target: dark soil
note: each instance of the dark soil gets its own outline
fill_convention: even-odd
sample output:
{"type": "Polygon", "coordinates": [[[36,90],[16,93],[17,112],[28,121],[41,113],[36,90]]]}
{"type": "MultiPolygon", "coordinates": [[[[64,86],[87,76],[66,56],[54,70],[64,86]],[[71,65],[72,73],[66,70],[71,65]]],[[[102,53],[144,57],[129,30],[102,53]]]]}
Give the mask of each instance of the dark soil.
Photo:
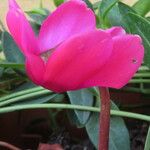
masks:
{"type": "Polygon", "coordinates": [[[131,150],[144,150],[144,148],[146,137],[148,130],[149,124],[147,122],[139,121],[134,120],[134,123],[133,121],[129,122],[131,121],[126,122],[128,123],[129,132],[131,141],[131,150]]]}
{"type": "Polygon", "coordinates": [[[82,139],[84,140],[80,139],[76,139],[75,137],[71,137],[68,131],[62,130],[60,132],[54,133],[51,135],[48,143],[51,144],[56,144],[54,143],[60,144],[63,148],[65,150],[95,150],[94,146],[92,144],[88,138],[82,139]]]}
{"type": "MultiPolygon", "coordinates": [[[[46,110],[38,110],[34,111],[30,110],[31,111],[26,111],[10,113],[6,114],[0,116],[0,141],[4,141],[12,144],[16,146],[21,148],[23,150],[37,150],[40,143],[46,143],[51,145],[55,145],[58,149],[54,148],[50,149],[43,148],[45,149],[38,149],[41,150],[62,150],[61,147],[65,150],[95,150],[86,133],[85,129],[78,129],[74,126],[71,126],[68,121],[62,119],[60,120],[59,118],[59,128],[55,130],[50,128],[50,123],[48,114],[46,110]],[[65,126],[63,126],[64,122],[66,122],[65,126]]],[[[131,119],[126,119],[125,121],[129,130],[131,141],[131,150],[143,150],[146,136],[148,128],[148,123],[131,119]]],[[[0,147],[0,150],[6,150],[8,149],[4,148],[0,147]]],[[[61,114],[62,116],[62,111],[61,114]]]]}
{"type": "MultiPolygon", "coordinates": [[[[57,143],[61,145],[64,149],[65,150],[95,150],[95,149],[92,144],[88,138],[88,137],[81,141],[77,141],[72,137],[70,137],[69,133],[67,131],[63,130],[55,134],[52,134],[50,137],[49,143],[52,144],[57,143]]],[[[131,150],[143,150],[144,148],[146,137],[148,129],[149,124],[147,122],[137,121],[134,120],[134,122],[129,120],[128,121],[126,120],[128,126],[130,138],[131,144],[131,150]]]]}

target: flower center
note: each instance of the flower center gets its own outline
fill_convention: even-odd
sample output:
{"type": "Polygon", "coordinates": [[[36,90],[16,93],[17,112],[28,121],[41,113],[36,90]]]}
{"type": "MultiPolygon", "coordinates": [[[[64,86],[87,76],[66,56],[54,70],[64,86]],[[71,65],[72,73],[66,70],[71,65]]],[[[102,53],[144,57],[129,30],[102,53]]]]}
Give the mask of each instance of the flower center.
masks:
{"type": "Polygon", "coordinates": [[[51,53],[51,51],[48,51],[43,53],[42,52],[41,57],[45,63],[47,62],[49,57],[51,53]]]}
{"type": "Polygon", "coordinates": [[[49,50],[45,52],[44,52],[40,55],[42,59],[45,63],[47,62],[51,54],[54,52],[55,48],[49,50]]]}

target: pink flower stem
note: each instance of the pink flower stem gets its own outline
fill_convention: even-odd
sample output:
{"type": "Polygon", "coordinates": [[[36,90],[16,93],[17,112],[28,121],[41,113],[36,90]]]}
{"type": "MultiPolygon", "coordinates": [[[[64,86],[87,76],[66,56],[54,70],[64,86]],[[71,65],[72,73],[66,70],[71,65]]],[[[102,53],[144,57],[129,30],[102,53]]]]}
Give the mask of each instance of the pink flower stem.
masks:
{"type": "Polygon", "coordinates": [[[98,150],[108,150],[109,142],[109,136],[110,120],[110,96],[108,88],[102,87],[99,88],[100,92],[101,104],[100,121],[99,134],[99,141],[98,150]]]}

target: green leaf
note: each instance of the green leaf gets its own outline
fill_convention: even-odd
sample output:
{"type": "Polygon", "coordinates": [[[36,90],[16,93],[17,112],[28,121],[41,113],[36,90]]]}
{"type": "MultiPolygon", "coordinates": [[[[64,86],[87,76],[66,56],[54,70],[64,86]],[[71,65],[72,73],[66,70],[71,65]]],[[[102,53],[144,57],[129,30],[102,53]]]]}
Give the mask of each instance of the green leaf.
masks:
{"type": "Polygon", "coordinates": [[[39,9],[34,9],[30,11],[26,11],[27,15],[38,25],[41,25],[42,23],[50,13],[48,10],[41,8],[37,8],[39,9]]]}
{"type": "Polygon", "coordinates": [[[1,66],[0,69],[0,79],[2,77],[4,70],[1,66]]]}
{"type": "Polygon", "coordinates": [[[145,52],[144,63],[150,67],[150,22],[144,18],[136,14],[130,13],[127,15],[131,18],[132,22],[129,23],[130,27],[130,30],[132,34],[137,34],[141,36],[142,37],[145,50],[145,52]]]}
{"type": "Polygon", "coordinates": [[[26,13],[38,14],[41,15],[45,16],[49,14],[49,11],[47,9],[41,8],[35,8],[37,9],[33,9],[29,11],[26,11],[26,13]]]}
{"type": "Polygon", "coordinates": [[[150,127],[149,127],[146,139],[144,150],[150,150],[150,127]]]}
{"type": "Polygon", "coordinates": [[[24,57],[22,53],[20,51],[18,47],[8,32],[4,31],[6,32],[3,32],[2,40],[3,50],[5,56],[8,62],[19,63],[17,64],[24,63],[24,57]]]}
{"type": "Polygon", "coordinates": [[[134,9],[139,15],[144,16],[150,11],[150,0],[138,0],[133,6],[134,9]]]}
{"type": "Polygon", "coordinates": [[[89,8],[93,10],[93,6],[91,2],[88,0],[83,0],[87,5],[89,8]]]}
{"type": "Polygon", "coordinates": [[[96,1],[98,2],[93,3],[93,8],[94,10],[98,9],[101,3],[101,1],[96,1]]]}
{"type": "Polygon", "coordinates": [[[100,16],[100,18],[101,16],[104,21],[107,14],[110,10],[118,1],[119,0],[102,0],[102,1],[99,8],[100,16]]]}
{"type": "Polygon", "coordinates": [[[135,12],[132,8],[127,5],[123,3],[120,2],[118,3],[112,7],[112,9],[108,12],[107,16],[110,24],[112,25],[110,26],[121,26],[126,29],[127,32],[130,32],[130,27],[129,23],[132,22],[131,18],[126,15],[130,12],[136,13],[135,12]]]}
{"type": "Polygon", "coordinates": [[[13,90],[13,93],[16,93],[17,91],[17,93],[24,90],[27,90],[38,87],[38,86],[33,83],[29,81],[29,82],[24,83],[19,86],[17,86],[17,88],[13,90]]]}
{"type": "Polygon", "coordinates": [[[2,44],[0,42],[0,53],[3,49],[2,44]]]}
{"type": "MultiPolygon", "coordinates": [[[[109,142],[109,150],[130,150],[130,146],[129,135],[128,131],[122,118],[120,117],[111,117],[110,131],[109,142]]],[[[93,113],[90,118],[87,124],[86,125],[86,129],[89,136],[92,142],[97,149],[98,146],[98,142],[99,134],[98,136],[99,126],[99,114],[97,113],[93,113]]],[[[116,109],[116,105],[112,104],[114,105],[113,108],[116,109]]]]}
{"type": "Polygon", "coordinates": [[[63,94],[57,94],[57,95],[51,102],[59,103],[63,101],[65,97],[65,95],[63,94]]]}
{"type": "Polygon", "coordinates": [[[114,27],[114,25],[121,26],[125,28],[127,32],[134,34],[137,34],[141,36],[142,37],[145,50],[145,54],[144,61],[145,64],[150,67],[150,34],[150,22],[144,18],[135,13],[135,11],[133,10],[128,6],[122,3],[118,3],[118,6],[115,6],[109,11],[108,16],[110,22],[114,27]]]}
{"type": "Polygon", "coordinates": [[[65,1],[63,0],[53,0],[56,7],[57,7],[63,3],[65,1]]]}
{"type": "Polygon", "coordinates": [[[58,102],[58,99],[60,103],[60,99],[65,98],[61,95],[63,94],[56,94],[50,91],[46,90],[47,91],[49,91],[45,94],[41,93],[41,95],[38,94],[41,90],[45,90],[43,88],[39,87],[38,87],[34,84],[32,82],[29,82],[25,83],[18,87],[14,90],[13,89],[13,94],[10,94],[9,95],[10,98],[4,100],[7,101],[10,99],[17,97],[19,99],[20,96],[20,100],[16,100],[18,101],[12,103],[11,105],[18,105],[33,104],[40,104],[48,102],[58,102]],[[36,93],[37,91],[37,96],[36,94],[33,96],[29,98],[27,97],[28,98],[23,98],[23,100],[21,100],[21,99],[23,95],[27,95],[32,93],[32,95],[35,91],[36,93]],[[30,93],[29,89],[30,90],[32,91],[30,93]],[[22,93],[22,94],[19,95],[19,93],[22,93]],[[29,92],[27,92],[24,91],[28,91],[29,92]],[[13,97],[14,94],[15,97],[13,97]],[[24,93],[22,92],[26,92],[25,93],[24,93]],[[16,93],[16,97],[15,95],[16,93]],[[10,96],[12,95],[12,97],[10,96]]]}
{"type": "Polygon", "coordinates": [[[52,94],[50,93],[49,95],[45,96],[39,96],[31,99],[27,99],[23,101],[19,102],[17,102],[11,105],[20,105],[33,104],[40,104],[48,102],[53,100],[58,94],[52,94]]]}
{"type": "Polygon", "coordinates": [[[7,63],[1,62],[0,63],[0,67],[7,68],[20,69],[24,69],[24,64],[12,63],[11,63],[7,62],[9,63],[5,62],[7,63]]]}
{"type": "MultiPolygon", "coordinates": [[[[67,92],[68,95],[70,100],[71,104],[74,104],[86,106],[92,106],[94,101],[94,97],[92,93],[93,92],[91,92],[87,89],[84,89],[80,90],[67,92]]],[[[78,118],[80,123],[84,125],[88,121],[90,114],[90,112],[86,111],[76,111],[75,109],[75,112],[78,118]]]]}
{"type": "Polygon", "coordinates": [[[35,34],[37,37],[39,34],[39,33],[41,25],[40,25],[37,23],[33,21],[30,21],[30,23],[35,34]]]}
{"type": "Polygon", "coordinates": [[[80,123],[80,122],[77,116],[73,110],[68,110],[67,113],[68,118],[71,124],[76,126],[78,128],[82,128],[86,125],[80,123]]]}
{"type": "Polygon", "coordinates": [[[150,17],[146,17],[145,19],[150,22],[150,17]]]}
{"type": "Polygon", "coordinates": [[[94,96],[99,97],[100,96],[99,92],[99,88],[97,87],[93,87],[88,89],[94,96]]]}

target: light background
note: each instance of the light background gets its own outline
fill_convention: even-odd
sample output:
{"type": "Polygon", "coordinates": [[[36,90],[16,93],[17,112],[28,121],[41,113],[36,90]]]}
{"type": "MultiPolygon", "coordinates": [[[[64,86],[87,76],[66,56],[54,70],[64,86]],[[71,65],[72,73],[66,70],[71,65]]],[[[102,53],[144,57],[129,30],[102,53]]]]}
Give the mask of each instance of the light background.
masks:
{"type": "MultiPolygon", "coordinates": [[[[24,11],[31,10],[33,8],[37,8],[39,6],[40,2],[40,0],[16,0],[24,11]]],[[[5,18],[7,10],[8,4],[8,0],[0,0],[0,19],[5,25],[5,18]]],[[[43,6],[47,8],[52,11],[53,9],[54,11],[55,7],[53,3],[53,0],[42,0],[43,6]]],[[[138,0],[122,0],[122,1],[131,5],[136,1],[138,0]]],[[[99,0],[90,0],[91,2],[95,2],[99,0]]]]}

